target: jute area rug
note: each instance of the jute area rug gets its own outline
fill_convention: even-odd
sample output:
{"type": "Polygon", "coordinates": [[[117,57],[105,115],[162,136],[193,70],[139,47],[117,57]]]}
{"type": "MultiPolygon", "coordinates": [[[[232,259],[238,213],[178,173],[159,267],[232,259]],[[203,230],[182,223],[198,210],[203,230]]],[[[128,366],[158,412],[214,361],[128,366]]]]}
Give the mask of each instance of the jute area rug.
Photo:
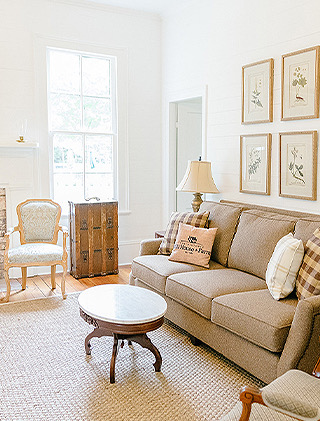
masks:
{"type": "Polygon", "coordinates": [[[163,358],[162,372],[156,374],[153,367],[154,357],[152,353],[136,344],[130,347],[126,344],[119,352],[116,363],[116,384],[109,384],[109,365],[112,349],[112,338],[92,338],[92,356],[85,355],[84,338],[93,329],[80,318],[77,300],[78,294],[68,295],[66,300],[56,297],[0,305],[0,397],[0,420],[73,421],[99,421],[114,420],[118,421],[217,420],[233,406],[238,398],[240,388],[244,385],[262,386],[259,381],[206,346],[194,347],[185,332],[166,322],[160,329],[149,334],[153,342],[159,349],[163,358]]]}

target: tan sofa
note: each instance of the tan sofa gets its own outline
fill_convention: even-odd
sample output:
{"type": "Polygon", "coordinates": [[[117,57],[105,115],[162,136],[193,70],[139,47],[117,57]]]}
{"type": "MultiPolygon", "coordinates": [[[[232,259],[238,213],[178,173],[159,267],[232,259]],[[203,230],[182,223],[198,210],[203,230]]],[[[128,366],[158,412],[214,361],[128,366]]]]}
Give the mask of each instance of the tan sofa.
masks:
{"type": "Polygon", "coordinates": [[[212,252],[209,270],[193,265],[169,261],[167,256],[157,254],[161,239],[146,240],[141,243],[140,256],[133,260],[130,283],[156,291],[166,299],[168,306],[166,317],[171,321],[251,373],[260,379],[268,383],[289,369],[296,368],[311,373],[320,352],[319,338],[320,330],[320,295],[298,302],[295,293],[280,301],[273,300],[265,281],[266,268],[275,246],[279,239],[290,232],[305,243],[320,224],[320,216],[231,202],[221,201],[220,203],[204,202],[200,210],[210,210],[210,226],[218,229],[212,252]]]}

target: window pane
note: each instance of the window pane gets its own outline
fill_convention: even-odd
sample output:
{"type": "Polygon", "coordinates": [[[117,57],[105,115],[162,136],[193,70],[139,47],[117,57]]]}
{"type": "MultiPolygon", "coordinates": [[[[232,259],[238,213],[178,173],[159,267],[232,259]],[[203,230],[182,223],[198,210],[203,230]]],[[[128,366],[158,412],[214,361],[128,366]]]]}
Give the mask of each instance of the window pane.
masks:
{"type": "Polygon", "coordinates": [[[79,173],[83,171],[83,139],[81,135],[65,134],[54,134],[53,138],[54,160],[53,169],[55,173],[62,172],[79,173]]]}
{"type": "Polygon", "coordinates": [[[90,131],[97,131],[101,132],[108,131],[110,132],[112,128],[111,107],[111,102],[109,99],[105,99],[94,97],[83,97],[84,119],[84,129],[90,131]]]}
{"type": "Polygon", "coordinates": [[[71,130],[79,131],[81,127],[81,108],[80,97],[79,95],[63,94],[54,94],[50,93],[50,114],[51,130],[71,130]]]}
{"type": "Polygon", "coordinates": [[[62,206],[63,213],[67,214],[68,210],[68,201],[78,201],[83,200],[83,174],[70,174],[60,173],[58,174],[54,174],[54,196],[55,200],[62,206]]]}
{"type": "Polygon", "coordinates": [[[93,96],[103,96],[105,97],[110,95],[110,61],[107,59],[83,57],[82,62],[82,84],[83,94],[93,96]]]}
{"type": "Polygon", "coordinates": [[[76,94],[80,92],[80,56],[74,53],[51,50],[50,53],[50,82],[49,86],[51,91],[63,93],[72,93],[76,94]]]}
{"type": "Polygon", "coordinates": [[[102,200],[109,200],[113,199],[114,194],[113,193],[113,174],[86,174],[85,179],[85,197],[87,198],[94,197],[98,197],[102,200]]]}
{"type": "Polygon", "coordinates": [[[113,157],[113,153],[112,136],[107,136],[94,135],[90,136],[86,136],[85,151],[86,162],[85,163],[85,169],[87,173],[100,173],[102,172],[107,173],[113,171],[112,161],[113,157]]]}

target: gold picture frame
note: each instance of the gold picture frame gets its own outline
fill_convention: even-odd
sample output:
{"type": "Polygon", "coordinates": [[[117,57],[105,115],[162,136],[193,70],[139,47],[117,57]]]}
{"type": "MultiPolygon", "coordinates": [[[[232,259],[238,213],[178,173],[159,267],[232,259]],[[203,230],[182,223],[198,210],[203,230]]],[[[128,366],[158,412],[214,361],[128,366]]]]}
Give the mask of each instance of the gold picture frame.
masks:
{"type": "Polygon", "coordinates": [[[279,134],[279,196],[284,197],[295,198],[307,200],[317,200],[317,131],[298,131],[296,132],[285,132],[279,134]]]}
{"type": "Polygon", "coordinates": [[[286,54],[282,56],[281,83],[281,120],[295,120],[315,118],[319,118],[319,46],[315,46],[309,48],[286,54]]]}
{"type": "Polygon", "coordinates": [[[271,58],[246,65],[242,67],[242,124],[252,124],[269,122],[273,122],[273,91],[274,69],[274,60],[271,58]]]}
{"type": "Polygon", "coordinates": [[[253,134],[240,136],[240,192],[245,193],[265,195],[270,195],[271,163],[271,148],[272,136],[270,132],[266,134],[253,134]]]}

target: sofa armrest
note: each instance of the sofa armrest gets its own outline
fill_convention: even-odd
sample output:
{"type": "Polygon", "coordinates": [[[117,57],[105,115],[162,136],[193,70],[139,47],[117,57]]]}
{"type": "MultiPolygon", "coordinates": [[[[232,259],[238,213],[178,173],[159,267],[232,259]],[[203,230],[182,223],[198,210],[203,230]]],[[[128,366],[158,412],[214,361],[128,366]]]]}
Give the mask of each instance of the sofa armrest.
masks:
{"type": "Polygon", "coordinates": [[[162,238],[152,238],[149,240],[145,240],[141,241],[140,246],[140,251],[139,256],[144,256],[148,254],[156,254],[158,253],[160,244],[161,244],[162,238]]]}
{"type": "Polygon", "coordinates": [[[320,295],[313,296],[298,302],[294,317],[285,345],[278,364],[277,375],[281,375],[290,369],[296,368],[311,373],[319,357],[320,353],[319,335],[320,333],[320,295]]]}
{"type": "Polygon", "coordinates": [[[145,255],[154,255],[158,253],[159,247],[161,243],[162,239],[161,238],[157,238],[155,239],[151,239],[143,240],[140,244],[140,250],[139,254],[140,256],[145,255]]]}

